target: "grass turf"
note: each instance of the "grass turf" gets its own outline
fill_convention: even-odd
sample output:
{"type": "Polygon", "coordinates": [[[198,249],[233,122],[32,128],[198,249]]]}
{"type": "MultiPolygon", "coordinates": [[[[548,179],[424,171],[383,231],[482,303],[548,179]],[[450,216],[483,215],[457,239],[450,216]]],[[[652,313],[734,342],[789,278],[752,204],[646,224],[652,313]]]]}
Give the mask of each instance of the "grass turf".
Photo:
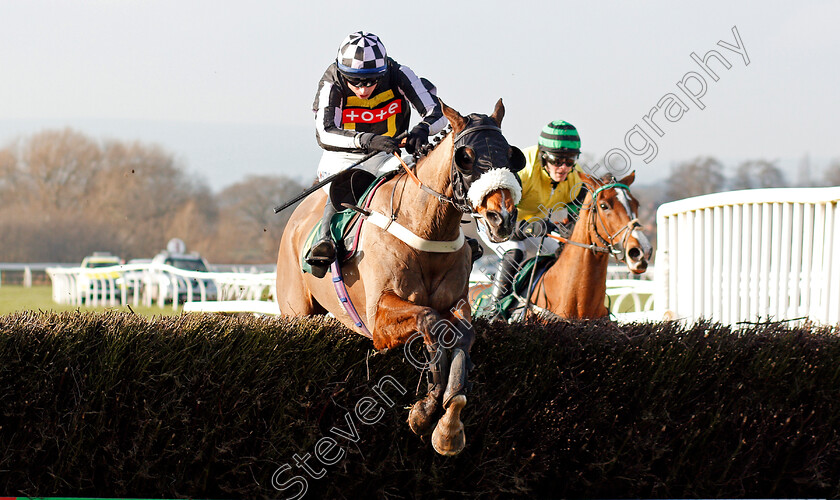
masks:
{"type": "Polygon", "coordinates": [[[128,312],[132,310],[138,314],[147,316],[162,315],[173,315],[179,312],[172,309],[171,305],[161,308],[156,305],[152,307],[136,306],[132,305],[130,310],[128,306],[100,307],[77,306],[57,304],[52,300],[52,287],[43,285],[27,288],[17,285],[1,285],[0,290],[0,315],[26,311],[60,312],[77,310],[84,311],[101,311],[111,310],[123,312],[128,312]]]}

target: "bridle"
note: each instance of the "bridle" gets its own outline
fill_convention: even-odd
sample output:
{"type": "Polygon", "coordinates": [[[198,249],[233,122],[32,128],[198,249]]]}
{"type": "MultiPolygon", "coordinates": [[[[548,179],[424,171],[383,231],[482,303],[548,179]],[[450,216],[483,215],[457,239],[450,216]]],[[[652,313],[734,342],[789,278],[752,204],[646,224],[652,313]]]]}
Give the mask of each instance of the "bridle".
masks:
{"type": "MultiPolygon", "coordinates": [[[[453,190],[453,196],[448,196],[433,189],[421,182],[413,171],[402,159],[398,153],[394,153],[402,165],[406,173],[421,190],[434,197],[441,203],[448,203],[463,213],[476,217],[480,217],[476,210],[472,207],[467,198],[467,193],[471,184],[492,167],[479,167],[480,160],[488,161],[484,155],[477,158],[476,165],[472,170],[479,175],[463,173],[457,166],[454,155],[450,167],[450,184],[453,190]]],[[[453,152],[458,150],[460,146],[468,145],[465,137],[484,130],[496,132],[503,142],[507,145],[498,126],[479,122],[468,126],[456,134],[453,140],[453,152]]],[[[490,149],[490,142],[486,138],[483,149],[490,149]]],[[[477,142],[473,141],[470,145],[477,142]]]]}
{"type": "MultiPolygon", "coordinates": [[[[598,202],[598,195],[609,189],[623,189],[629,197],[629,187],[625,184],[617,182],[610,182],[593,190],[591,186],[585,185],[586,189],[592,193],[592,202],[595,208],[589,208],[589,222],[596,237],[602,245],[596,243],[588,244],[579,243],[566,238],[546,233],[550,237],[561,242],[590,250],[595,253],[603,253],[613,256],[620,262],[627,262],[627,241],[634,230],[642,227],[635,212],[629,204],[619,200],[625,208],[631,220],[611,235],[607,232],[606,238],[599,230],[597,223],[599,219],[605,231],[607,227],[598,202]]],[[[548,298],[543,274],[537,282],[535,290],[528,292],[527,308],[547,318],[561,318],[546,308],[539,307],[531,303],[530,298],[532,293],[542,294],[543,304],[550,304],[548,298]]]]}
{"type": "MultiPolygon", "coordinates": [[[[476,215],[476,212],[467,199],[467,193],[472,183],[480,177],[483,173],[492,168],[492,157],[490,160],[490,165],[483,167],[478,166],[483,160],[487,161],[485,156],[479,156],[473,169],[473,172],[467,175],[457,168],[454,153],[450,169],[450,182],[453,187],[453,191],[458,203],[458,207],[463,213],[468,214],[476,215]]],[[[477,132],[486,130],[496,132],[506,146],[507,144],[502,135],[502,131],[498,126],[484,123],[479,123],[474,125],[468,126],[456,135],[453,141],[453,152],[458,150],[461,146],[470,145],[476,145],[476,141],[468,144],[465,138],[477,132]]],[[[484,145],[486,149],[489,142],[485,137],[484,145]]]]}
{"type": "Polygon", "coordinates": [[[621,262],[626,262],[627,256],[627,241],[634,230],[642,227],[636,214],[628,204],[625,204],[625,208],[632,220],[612,234],[607,234],[605,238],[599,231],[596,216],[605,230],[607,227],[597,199],[598,195],[602,192],[608,189],[623,189],[629,196],[629,186],[618,182],[614,182],[603,185],[594,191],[592,197],[592,202],[595,206],[594,210],[590,210],[590,222],[594,228],[594,233],[603,246],[594,245],[593,251],[605,253],[608,253],[621,262]]]}
{"type": "Polygon", "coordinates": [[[623,183],[613,182],[592,190],[590,186],[586,186],[592,193],[592,201],[595,209],[589,209],[590,217],[589,223],[593,228],[595,235],[602,245],[594,243],[588,244],[576,242],[564,237],[548,234],[552,238],[563,243],[583,248],[598,253],[605,253],[614,257],[620,262],[626,262],[627,256],[627,241],[633,230],[642,227],[635,212],[629,206],[625,206],[631,220],[613,234],[602,235],[598,228],[597,220],[600,220],[602,226],[606,229],[606,224],[597,201],[598,194],[608,189],[624,189],[629,195],[629,187],[623,183]],[[621,236],[620,242],[615,241],[621,236]]]}
{"type": "MultiPolygon", "coordinates": [[[[403,161],[398,152],[394,152],[394,156],[397,157],[404,169],[406,174],[411,178],[415,185],[428,194],[437,199],[441,203],[448,203],[465,213],[471,213],[472,209],[465,201],[460,201],[454,197],[451,197],[438,192],[437,191],[422,183],[410,167],[403,161]]],[[[453,174],[453,172],[450,172],[450,182],[453,174]]],[[[393,193],[392,191],[392,208],[393,206],[393,193]]],[[[396,184],[393,188],[396,189],[396,184]]]]}

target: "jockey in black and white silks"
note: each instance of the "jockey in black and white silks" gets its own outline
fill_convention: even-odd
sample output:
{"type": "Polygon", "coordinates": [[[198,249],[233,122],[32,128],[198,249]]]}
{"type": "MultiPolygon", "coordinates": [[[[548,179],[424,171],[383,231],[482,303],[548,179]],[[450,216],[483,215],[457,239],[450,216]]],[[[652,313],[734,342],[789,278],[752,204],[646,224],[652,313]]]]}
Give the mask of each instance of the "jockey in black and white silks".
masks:
{"type": "MultiPolygon", "coordinates": [[[[395,138],[408,130],[412,106],[419,114],[422,120],[407,134],[405,148],[408,153],[413,153],[428,142],[428,137],[441,131],[448,124],[436,95],[436,88],[428,80],[419,77],[409,68],[388,57],[384,46],[375,34],[360,31],[349,34],[340,46],[336,59],[326,70],[319,83],[313,106],[318,144],[324,149],[317,171],[319,181],[359,162],[367,154],[380,152],[357,167],[377,175],[399,168],[399,161],[392,153],[399,151],[399,143],[395,138]]],[[[334,212],[328,200],[324,213],[321,233],[306,258],[307,262],[325,273],[327,267],[335,259],[335,246],[329,234],[328,226],[334,212]]],[[[323,188],[329,196],[329,184],[323,188]]]]}
{"type": "Polygon", "coordinates": [[[325,150],[318,168],[318,180],[338,172],[357,161],[365,154],[385,146],[391,150],[368,161],[363,168],[374,173],[383,169],[383,163],[393,162],[391,169],[397,168],[399,164],[391,153],[396,150],[396,145],[373,136],[394,138],[408,130],[411,108],[415,108],[422,120],[413,128],[405,148],[410,154],[430,136],[438,133],[448,123],[441,110],[434,85],[424,78],[420,78],[408,67],[400,64],[387,56],[384,48],[377,36],[363,31],[350,34],[341,45],[336,61],[328,67],[319,83],[313,106],[318,144],[325,150]]]}

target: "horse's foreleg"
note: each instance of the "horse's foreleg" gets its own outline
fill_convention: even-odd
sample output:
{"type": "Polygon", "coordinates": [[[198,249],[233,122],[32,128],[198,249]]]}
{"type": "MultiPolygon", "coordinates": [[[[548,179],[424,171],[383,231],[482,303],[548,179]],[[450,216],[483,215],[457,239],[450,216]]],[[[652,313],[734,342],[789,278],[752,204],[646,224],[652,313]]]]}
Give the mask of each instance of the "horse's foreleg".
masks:
{"type": "Polygon", "coordinates": [[[433,332],[435,326],[442,319],[440,314],[431,308],[417,305],[402,299],[392,292],[384,292],[378,301],[374,321],[373,339],[374,347],[379,350],[386,348],[394,348],[408,343],[418,332],[423,335],[426,344],[430,345],[434,343],[433,332]]]}
{"type": "Polygon", "coordinates": [[[411,429],[414,433],[422,436],[429,435],[433,431],[442,407],[441,402],[446,386],[449,369],[449,355],[445,349],[436,345],[426,345],[427,386],[428,390],[426,397],[416,402],[409,413],[408,422],[411,429]]]}
{"type": "Polygon", "coordinates": [[[446,386],[449,369],[449,357],[445,349],[439,347],[434,336],[437,325],[442,324],[440,314],[430,308],[417,305],[406,301],[392,293],[385,293],[378,302],[373,335],[374,346],[378,349],[398,346],[408,342],[419,333],[423,335],[426,346],[425,354],[427,359],[425,366],[428,370],[428,392],[426,397],[416,402],[409,413],[408,422],[412,431],[419,435],[427,435],[432,431],[439,416],[441,408],[441,402],[446,386]]]}
{"type": "Polygon", "coordinates": [[[449,342],[446,336],[440,339],[440,344],[451,344],[451,358],[448,378],[443,399],[443,403],[446,413],[439,419],[432,436],[432,444],[436,451],[443,455],[454,455],[462,451],[465,446],[464,426],[460,419],[460,414],[466,404],[466,394],[469,390],[468,373],[472,368],[469,352],[475,337],[474,330],[469,320],[469,306],[462,300],[463,308],[448,317],[449,324],[454,326],[453,338],[449,342]]]}

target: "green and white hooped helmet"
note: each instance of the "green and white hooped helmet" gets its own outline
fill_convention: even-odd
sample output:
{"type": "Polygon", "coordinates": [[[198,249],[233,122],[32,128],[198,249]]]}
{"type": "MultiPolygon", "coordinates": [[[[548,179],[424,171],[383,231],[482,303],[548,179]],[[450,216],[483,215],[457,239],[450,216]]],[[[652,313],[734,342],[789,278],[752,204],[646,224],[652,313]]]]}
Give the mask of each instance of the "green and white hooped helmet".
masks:
{"type": "Polygon", "coordinates": [[[556,156],[561,157],[575,156],[580,154],[580,149],[581,141],[577,129],[571,124],[565,121],[557,120],[549,123],[541,131],[538,142],[538,147],[541,158],[546,157],[551,158],[556,156]]]}
{"type": "Polygon", "coordinates": [[[347,36],[342,43],[338,51],[336,59],[338,70],[347,77],[362,79],[374,79],[384,75],[388,67],[386,50],[378,36],[372,33],[361,31],[357,31],[347,36]]]}

